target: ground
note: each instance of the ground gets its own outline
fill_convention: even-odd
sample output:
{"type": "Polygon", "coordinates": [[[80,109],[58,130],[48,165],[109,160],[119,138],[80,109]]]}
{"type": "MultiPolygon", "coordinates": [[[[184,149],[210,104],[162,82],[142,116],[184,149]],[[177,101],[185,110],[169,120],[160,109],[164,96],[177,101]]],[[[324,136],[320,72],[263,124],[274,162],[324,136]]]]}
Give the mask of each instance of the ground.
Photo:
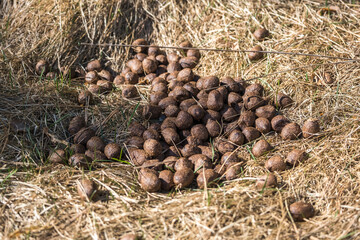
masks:
{"type": "MultiPolygon", "coordinates": [[[[238,1],[234,0],[220,1],[205,0],[201,1],[117,1],[109,0],[91,1],[61,1],[32,0],[28,1],[5,1],[0,4],[0,126],[0,239],[118,239],[125,233],[135,233],[148,239],[360,239],[359,167],[360,111],[360,70],[359,66],[360,8],[357,1],[238,1]],[[205,190],[183,190],[167,194],[161,193],[151,194],[143,191],[136,180],[136,170],[126,164],[114,162],[98,163],[95,170],[83,172],[64,165],[53,166],[46,161],[50,151],[68,140],[67,126],[72,116],[85,113],[89,123],[101,126],[101,137],[122,143],[126,136],[126,123],[133,119],[142,121],[141,115],[135,110],[139,102],[122,100],[120,89],[100,97],[96,105],[88,107],[79,106],[76,102],[77,92],[84,87],[81,81],[69,80],[47,81],[36,75],[34,69],[36,62],[43,57],[56,66],[85,65],[90,59],[101,58],[116,71],[121,70],[130,53],[128,47],[85,45],[81,43],[129,43],[137,37],[144,37],[154,44],[175,46],[187,38],[197,47],[227,49],[248,49],[258,44],[268,51],[280,51],[332,56],[336,58],[268,53],[263,60],[251,64],[245,53],[204,51],[199,65],[195,71],[202,76],[211,75],[241,77],[265,85],[268,97],[280,91],[292,97],[296,104],[283,112],[288,118],[300,124],[310,117],[319,118],[321,125],[321,135],[313,139],[302,139],[284,142],[276,134],[265,137],[276,147],[276,153],[285,156],[289,149],[300,148],[308,151],[310,158],[296,168],[277,174],[281,184],[274,192],[259,192],[254,189],[254,179],[265,172],[263,165],[267,157],[251,158],[246,145],[239,150],[246,160],[246,167],[239,179],[227,182],[219,187],[205,190]],[[76,192],[76,182],[85,174],[98,183],[104,194],[97,202],[82,202],[76,192]],[[293,222],[289,216],[288,205],[297,200],[303,200],[311,203],[316,210],[316,216],[301,223],[293,222]],[[262,42],[256,41],[251,33],[261,25],[270,30],[271,38],[262,42]],[[10,127],[11,121],[17,118],[25,120],[30,128],[24,133],[14,133],[10,127]],[[331,85],[320,84],[323,72],[331,72],[336,81],[331,85]],[[334,5],[338,11],[328,12],[322,9],[334,5]]],[[[140,107],[146,102],[147,86],[138,86],[143,96],[140,107]]]]}

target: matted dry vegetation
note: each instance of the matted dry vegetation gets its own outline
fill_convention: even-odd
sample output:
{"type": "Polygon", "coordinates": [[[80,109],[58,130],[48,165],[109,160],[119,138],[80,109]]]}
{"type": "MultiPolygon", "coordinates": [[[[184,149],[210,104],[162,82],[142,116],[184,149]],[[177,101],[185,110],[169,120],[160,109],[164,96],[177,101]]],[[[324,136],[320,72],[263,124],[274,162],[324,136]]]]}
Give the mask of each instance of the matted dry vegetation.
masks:
{"type": "MultiPolygon", "coordinates": [[[[176,45],[188,38],[195,46],[230,49],[248,49],[257,43],[250,32],[262,25],[271,31],[271,39],[259,43],[265,50],[321,54],[340,57],[359,58],[360,6],[347,1],[333,1],[341,10],[335,14],[321,16],[318,12],[324,1],[208,1],[134,1],[49,1],[45,0],[0,2],[0,125],[1,156],[0,161],[0,238],[41,239],[117,239],[125,233],[132,232],[149,239],[358,239],[360,235],[359,171],[360,107],[360,70],[358,61],[335,65],[320,65],[255,79],[265,86],[269,96],[280,90],[290,95],[297,103],[283,114],[300,124],[310,117],[320,118],[323,134],[315,139],[284,142],[275,134],[266,137],[276,148],[276,152],[284,155],[294,147],[306,149],[311,157],[300,166],[277,175],[282,180],[279,188],[272,193],[260,193],[254,190],[254,178],[265,172],[263,165],[266,157],[251,159],[246,146],[239,149],[247,161],[246,169],[240,178],[213,189],[179,191],[168,194],[150,194],[143,191],[135,179],[136,171],[129,165],[114,162],[97,164],[95,170],[84,172],[65,166],[52,166],[45,161],[49,151],[68,139],[67,125],[71,117],[81,113],[86,115],[89,123],[98,124],[102,137],[121,143],[126,136],[125,128],[138,102],[122,100],[119,90],[100,97],[96,106],[80,107],[76,102],[76,94],[83,86],[79,80],[46,81],[33,74],[37,59],[44,58],[55,65],[85,64],[93,58],[101,58],[115,70],[120,70],[129,54],[129,48],[85,46],[78,43],[130,43],[135,37],[143,37],[158,45],[176,45]],[[76,192],[76,182],[84,175],[91,177],[100,185],[103,194],[97,202],[82,202],[76,192]],[[295,223],[289,218],[288,207],[294,200],[307,200],[316,208],[316,216],[302,223],[295,223]],[[313,73],[320,74],[324,71],[331,71],[336,79],[336,84],[326,87],[310,80],[313,73]],[[28,121],[30,128],[26,133],[14,134],[10,129],[10,121],[18,117],[28,121]]],[[[309,64],[328,64],[341,60],[289,55],[267,54],[266,58],[256,63],[250,63],[244,53],[202,52],[202,58],[196,71],[199,75],[238,76],[248,79],[309,64]]],[[[142,85],[141,89],[145,103],[147,87],[142,85]]],[[[134,118],[141,121],[141,114],[135,113],[134,118]]]]}

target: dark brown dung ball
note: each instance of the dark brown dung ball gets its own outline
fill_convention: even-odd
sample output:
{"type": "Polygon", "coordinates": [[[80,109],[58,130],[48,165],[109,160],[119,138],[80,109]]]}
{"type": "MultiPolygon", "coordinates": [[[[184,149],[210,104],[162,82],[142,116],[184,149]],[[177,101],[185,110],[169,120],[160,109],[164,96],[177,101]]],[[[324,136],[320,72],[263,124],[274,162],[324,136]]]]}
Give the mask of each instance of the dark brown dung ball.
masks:
{"type": "Polygon", "coordinates": [[[112,90],[113,88],[113,86],[112,82],[105,80],[98,80],[96,84],[104,91],[102,92],[108,92],[112,90]]]}
{"type": "Polygon", "coordinates": [[[206,110],[205,116],[203,117],[202,122],[205,124],[207,124],[208,120],[213,120],[219,122],[220,122],[221,118],[221,116],[219,112],[215,111],[208,109],[210,110],[206,110]]]}
{"type": "Polygon", "coordinates": [[[227,98],[228,102],[227,100],[229,106],[234,107],[240,102],[244,101],[243,100],[240,94],[234,92],[230,92],[228,95],[228,100],[227,98]]]}
{"type": "Polygon", "coordinates": [[[214,170],[217,174],[218,173],[220,179],[218,180],[223,180],[225,176],[226,170],[226,166],[220,165],[222,164],[217,164],[214,168],[214,170]]]}
{"type": "Polygon", "coordinates": [[[92,60],[94,61],[90,61],[87,65],[86,70],[89,71],[101,71],[102,68],[100,60],[92,60]]]}
{"type": "Polygon", "coordinates": [[[133,57],[135,58],[141,61],[143,61],[146,57],[147,59],[148,55],[144,53],[138,53],[133,57]]]}
{"type": "Polygon", "coordinates": [[[144,68],[143,70],[142,62],[137,59],[133,59],[129,60],[126,64],[128,68],[129,67],[133,73],[140,75],[144,73],[144,68]]]}
{"type": "Polygon", "coordinates": [[[110,160],[114,158],[117,159],[120,157],[121,152],[121,148],[119,144],[115,143],[110,143],[106,145],[104,149],[104,153],[109,160],[110,158],[110,160]]]}
{"type": "Polygon", "coordinates": [[[187,51],[187,57],[194,57],[198,59],[200,59],[201,55],[199,50],[195,49],[190,49],[188,50],[187,51]]]}
{"type": "Polygon", "coordinates": [[[91,92],[86,90],[82,90],[84,91],[80,91],[78,97],[78,102],[79,104],[84,105],[91,104],[93,97],[91,92]]]}
{"type": "Polygon", "coordinates": [[[275,104],[279,107],[285,108],[291,106],[293,104],[293,100],[287,95],[283,93],[278,93],[275,100],[275,104]]]}
{"type": "Polygon", "coordinates": [[[169,63],[174,62],[178,62],[180,60],[180,56],[178,55],[174,52],[167,54],[167,59],[169,63]]]}
{"type": "Polygon", "coordinates": [[[207,108],[211,110],[218,111],[220,111],[222,108],[224,104],[223,98],[219,91],[215,90],[213,90],[209,93],[207,101],[207,108]]]}
{"type": "Polygon", "coordinates": [[[263,28],[258,28],[260,29],[255,30],[253,34],[255,38],[255,39],[260,41],[265,39],[265,38],[269,36],[269,31],[267,29],[263,28]]]}
{"type": "MultiPolygon", "coordinates": [[[[187,40],[182,42],[179,44],[179,47],[184,48],[191,48],[192,46],[191,42],[187,40]]],[[[184,49],[182,50],[186,53],[188,50],[189,49],[184,49]]]]}
{"type": "Polygon", "coordinates": [[[149,58],[147,58],[142,61],[142,66],[145,73],[145,74],[154,73],[156,72],[157,68],[157,63],[153,60],[149,58]]]}
{"type": "Polygon", "coordinates": [[[237,163],[232,163],[227,166],[227,167],[225,175],[226,176],[226,180],[232,180],[238,178],[238,177],[241,173],[243,171],[242,166],[241,164],[237,163]]]}
{"type": "Polygon", "coordinates": [[[272,129],[276,131],[277,132],[281,132],[284,127],[289,123],[291,122],[284,116],[282,115],[278,115],[274,117],[271,121],[271,123],[272,129]]]}
{"type": "Polygon", "coordinates": [[[141,166],[144,162],[148,160],[149,158],[145,151],[143,149],[131,148],[128,151],[130,159],[131,159],[132,163],[136,166],[141,166]]]}
{"type": "Polygon", "coordinates": [[[228,152],[224,154],[223,155],[221,158],[221,164],[227,167],[228,166],[232,163],[237,163],[243,160],[237,156],[236,152],[228,152]]]}
{"type": "Polygon", "coordinates": [[[294,221],[302,221],[306,218],[310,218],[314,216],[315,214],[315,210],[311,204],[300,201],[294,203],[289,206],[289,210],[294,221]]]}
{"type": "Polygon", "coordinates": [[[224,103],[227,102],[228,91],[226,87],[227,86],[221,86],[216,89],[221,95],[224,103]]]}
{"type": "Polygon", "coordinates": [[[309,118],[311,119],[306,120],[302,128],[302,131],[304,138],[310,138],[314,136],[320,132],[320,125],[318,120],[313,118],[309,118]]]}
{"type": "Polygon", "coordinates": [[[193,80],[194,79],[194,75],[192,69],[188,68],[185,68],[180,71],[179,72],[177,76],[177,80],[181,82],[187,83],[193,80]]]}
{"type": "Polygon", "coordinates": [[[175,171],[179,171],[180,169],[185,168],[194,169],[194,165],[189,159],[185,157],[182,157],[178,159],[175,163],[174,167],[175,171]]]}
{"type": "Polygon", "coordinates": [[[121,76],[125,76],[126,73],[131,72],[131,69],[129,67],[125,67],[121,72],[120,76],[121,74],[121,76]]]}
{"type": "Polygon", "coordinates": [[[91,137],[87,142],[86,145],[87,149],[88,149],[92,151],[97,151],[95,150],[103,151],[105,147],[105,143],[104,142],[101,138],[97,136],[95,136],[91,137]]]}
{"type": "Polygon", "coordinates": [[[68,160],[69,165],[74,167],[81,168],[88,168],[91,163],[91,159],[89,158],[84,154],[73,154],[68,160]]]}
{"type": "Polygon", "coordinates": [[[205,169],[201,171],[200,172],[196,180],[197,180],[197,184],[200,189],[203,189],[205,186],[210,187],[215,186],[216,184],[216,180],[218,179],[219,175],[219,174],[212,169],[205,169]]]}
{"type": "Polygon", "coordinates": [[[66,152],[64,150],[60,149],[54,151],[50,154],[49,158],[48,158],[51,163],[65,163],[67,158],[66,156],[66,152]]]}
{"type": "Polygon", "coordinates": [[[243,99],[245,108],[248,110],[254,110],[266,104],[266,102],[261,96],[255,95],[244,95],[243,99]]]}
{"type": "Polygon", "coordinates": [[[198,58],[194,57],[183,57],[179,60],[179,64],[180,64],[182,68],[191,68],[189,69],[195,68],[195,67],[198,63],[198,58]]]}
{"type": "Polygon", "coordinates": [[[157,119],[161,116],[162,112],[162,108],[160,106],[156,105],[149,105],[151,104],[144,106],[143,111],[143,117],[146,119],[157,119]]]}
{"type": "Polygon", "coordinates": [[[243,112],[242,112],[238,120],[238,125],[241,129],[245,129],[247,127],[253,127],[255,123],[256,115],[251,111],[245,111],[243,112]]]}
{"type": "Polygon", "coordinates": [[[219,123],[217,121],[209,119],[206,124],[206,127],[208,131],[210,136],[212,137],[216,137],[220,135],[221,131],[221,127],[219,123]]]}
{"type": "Polygon", "coordinates": [[[113,81],[113,77],[111,73],[109,71],[105,70],[101,70],[98,74],[98,75],[100,78],[108,81],[111,82],[113,81]]]}
{"type": "Polygon", "coordinates": [[[180,111],[180,108],[178,106],[174,105],[169,105],[169,107],[168,105],[164,111],[165,116],[166,114],[166,117],[176,117],[180,111]]]}
{"type": "Polygon", "coordinates": [[[259,157],[267,153],[273,149],[273,148],[266,140],[262,139],[255,144],[254,145],[252,149],[252,153],[255,157],[259,157]]]}
{"type": "Polygon", "coordinates": [[[292,166],[297,166],[300,162],[304,162],[307,158],[308,156],[306,152],[302,150],[298,149],[295,149],[288,153],[286,160],[286,164],[287,163],[292,166]]]}
{"type": "Polygon", "coordinates": [[[195,145],[187,144],[181,149],[181,153],[183,157],[189,157],[196,154],[200,154],[201,152],[200,148],[199,148],[195,145]]]}
{"type": "Polygon", "coordinates": [[[189,92],[184,88],[182,86],[178,86],[174,88],[174,90],[169,93],[169,96],[173,96],[178,102],[181,102],[185,100],[190,98],[191,96],[190,92],[189,92]]]}
{"type": "Polygon", "coordinates": [[[168,88],[167,83],[161,82],[154,84],[151,89],[152,92],[159,92],[157,91],[166,93],[168,92],[168,88]]]}
{"type": "Polygon", "coordinates": [[[144,39],[137,39],[131,44],[137,47],[133,47],[133,50],[137,53],[145,53],[147,51],[147,47],[141,47],[138,45],[148,45],[147,41],[144,39]]]}
{"type": "Polygon", "coordinates": [[[95,136],[95,131],[90,128],[87,128],[83,127],[75,134],[74,139],[74,143],[79,144],[81,144],[86,145],[87,141],[94,136],[95,136]]]}
{"type": "Polygon", "coordinates": [[[193,181],[195,176],[193,170],[189,168],[181,168],[180,170],[175,172],[173,179],[174,184],[178,187],[181,188],[185,188],[189,186],[192,182],[193,181]]]}
{"type": "Polygon", "coordinates": [[[136,87],[132,85],[127,85],[129,86],[124,86],[122,90],[122,97],[125,98],[131,99],[134,98],[139,97],[138,91],[137,91],[136,87]]]}
{"type": "Polygon", "coordinates": [[[82,200],[90,201],[94,198],[98,187],[94,181],[85,178],[78,182],[77,186],[77,190],[79,195],[82,200]]]}
{"type": "Polygon", "coordinates": [[[187,82],[187,83],[183,85],[184,88],[190,92],[192,96],[196,96],[199,92],[199,90],[196,86],[196,82],[192,81],[191,82],[187,82]]]}
{"type": "Polygon", "coordinates": [[[285,125],[281,131],[281,136],[283,140],[294,140],[299,138],[301,134],[302,133],[301,128],[297,123],[287,123],[289,124],[285,125]]]}
{"type": "Polygon", "coordinates": [[[176,130],[177,128],[175,122],[176,118],[174,117],[168,117],[165,119],[164,120],[161,125],[161,130],[162,130],[166,128],[172,128],[176,130]]]}
{"type": "Polygon", "coordinates": [[[245,88],[245,95],[250,96],[256,95],[261,96],[263,96],[264,91],[264,87],[260,84],[256,83],[250,85],[245,88]]]}
{"type": "Polygon", "coordinates": [[[271,131],[271,124],[269,120],[265,118],[257,118],[255,121],[255,128],[260,132],[263,134],[265,134],[271,131]]]}
{"type": "Polygon", "coordinates": [[[190,128],[193,124],[193,120],[192,116],[188,113],[184,111],[180,111],[176,118],[175,123],[178,129],[186,129],[190,128]]]}
{"type": "MultiPolygon", "coordinates": [[[[174,171],[174,167],[177,160],[180,156],[175,154],[176,153],[171,150],[169,152],[172,151],[170,152],[172,153],[166,153],[170,155],[167,155],[167,156],[163,161],[165,168],[169,169],[173,171],[174,171]]],[[[169,147],[172,148],[176,148],[173,146],[169,147]]],[[[174,149],[173,149],[173,150],[177,151],[174,149]]]]}
{"type": "Polygon", "coordinates": [[[94,84],[89,84],[88,87],[88,91],[89,91],[93,94],[100,94],[104,92],[104,90],[101,86],[94,84]]]}
{"type": "MultiPolygon", "coordinates": [[[[173,105],[177,106],[178,104],[175,98],[173,97],[167,97],[161,100],[160,101],[158,104],[159,107],[161,107],[161,109],[166,109],[166,107],[170,106],[168,105],[173,105]]],[[[181,107],[180,108],[181,110],[181,107]]]]}
{"type": "Polygon", "coordinates": [[[248,55],[250,61],[255,61],[259,60],[264,57],[264,53],[260,52],[259,53],[258,51],[262,51],[264,50],[260,47],[262,46],[257,45],[250,50],[252,51],[257,51],[257,52],[249,52],[248,55]]]}
{"type": "Polygon", "coordinates": [[[79,153],[84,154],[86,150],[85,146],[81,144],[72,144],[70,148],[71,155],[72,154],[74,154],[79,153]]]}
{"type": "Polygon", "coordinates": [[[227,152],[233,152],[236,148],[236,146],[229,142],[223,141],[219,142],[221,143],[215,144],[217,145],[217,149],[221,154],[225,154],[227,152]]]}
{"type": "Polygon", "coordinates": [[[114,79],[113,82],[116,87],[118,87],[122,85],[123,84],[125,84],[125,77],[121,75],[117,75],[114,79]]]}
{"type": "Polygon", "coordinates": [[[151,56],[157,56],[160,52],[160,51],[159,47],[155,46],[150,46],[148,49],[148,55],[151,56]]]}
{"type": "Polygon", "coordinates": [[[250,142],[260,137],[261,135],[261,134],[256,128],[252,127],[247,127],[245,128],[244,128],[242,132],[244,135],[247,141],[250,142]]]}
{"type": "Polygon", "coordinates": [[[128,130],[131,136],[135,136],[142,137],[143,134],[146,129],[143,125],[137,122],[133,122],[129,125],[128,130]]]}
{"type": "Polygon", "coordinates": [[[177,71],[181,71],[182,68],[179,62],[170,62],[167,66],[166,68],[167,72],[172,73],[177,71]]]}
{"type": "Polygon", "coordinates": [[[139,75],[135,73],[131,72],[129,72],[125,74],[124,77],[125,84],[137,84],[139,81],[139,75]]]}
{"type": "Polygon", "coordinates": [[[260,117],[266,118],[270,120],[275,116],[276,112],[276,110],[274,106],[270,105],[267,105],[260,107],[255,110],[255,113],[257,117],[262,118],[260,117]]]}
{"type": "Polygon", "coordinates": [[[187,99],[181,102],[180,105],[180,109],[183,111],[188,111],[188,109],[192,106],[197,104],[195,100],[191,98],[189,99],[187,99]]]}
{"type": "Polygon", "coordinates": [[[141,148],[139,149],[143,148],[144,140],[142,137],[134,136],[131,137],[126,140],[126,143],[127,147],[134,148],[141,148]]]}
{"type": "Polygon", "coordinates": [[[265,168],[272,172],[277,171],[282,171],[286,170],[286,164],[280,155],[276,155],[267,160],[265,164],[265,168]]]}
{"type": "Polygon", "coordinates": [[[239,83],[235,82],[233,78],[229,77],[225,77],[220,80],[222,85],[226,86],[229,92],[239,93],[243,93],[245,90],[239,83]]]}
{"type": "Polygon", "coordinates": [[[230,135],[232,131],[236,130],[240,130],[239,125],[238,127],[237,121],[235,121],[225,124],[223,124],[223,130],[224,136],[229,137],[229,135],[230,135]]]}
{"type": "Polygon", "coordinates": [[[235,111],[236,110],[228,106],[224,106],[222,110],[220,111],[220,115],[221,114],[224,121],[227,122],[231,122],[236,120],[238,116],[238,113],[235,111]]]}
{"type": "MultiPolygon", "coordinates": [[[[218,77],[214,76],[207,76],[209,77],[204,77],[202,81],[201,87],[202,88],[198,90],[206,90],[206,92],[210,92],[212,90],[217,89],[215,88],[219,87],[220,81],[218,77]]],[[[200,79],[199,80],[200,82],[200,79]]]]}
{"type": "Polygon", "coordinates": [[[189,107],[187,111],[196,121],[200,121],[205,115],[205,113],[206,113],[204,109],[198,105],[193,105],[189,107]]]}
{"type": "MultiPolygon", "coordinates": [[[[177,87],[183,87],[184,83],[179,81],[175,79],[176,80],[170,80],[168,83],[168,87],[170,90],[174,90],[177,87]]],[[[171,92],[170,91],[169,95],[172,96],[175,94],[171,92]]]]}
{"type": "Polygon", "coordinates": [[[151,169],[145,168],[144,168],[140,170],[139,174],[140,184],[142,189],[148,192],[156,192],[160,190],[161,188],[161,182],[156,171],[151,169]]]}
{"type": "Polygon", "coordinates": [[[211,159],[202,154],[196,154],[190,157],[189,156],[189,160],[194,164],[194,171],[195,169],[196,173],[199,173],[200,169],[205,168],[205,169],[209,169],[213,167],[212,164],[211,159]]]}
{"type": "Polygon", "coordinates": [[[148,129],[144,131],[142,136],[143,138],[143,140],[153,139],[158,140],[160,139],[160,135],[159,133],[160,129],[156,130],[157,129],[153,129],[149,127],[148,129]]]}
{"type": "Polygon", "coordinates": [[[104,154],[103,152],[96,150],[97,151],[86,150],[85,153],[85,155],[93,161],[100,160],[107,160],[107,158],[104,154]]]}
{"type": "Polygon", "coordinates": [[[143,147],[146,153],[151,157],[155,157],[159,156],[162,152],[162,147],[158,140],[153,139],[149,139],[145,141],[143,147]]]}
{"type": "Polygon", "coordinates": [[[198,125],[194,125],[191,129],[191,135],[196,138],[202,141],[207,141],[209,137],[209,134],[207,128],[202,124],[196,124],[198,125]]]}
{"type": "Polygon", "coordinates": [[[174,173],[169,170],[164,170],[159,173],[159,178],[161,182],[161,189],[165,191],[169,191],[175,185],[173,180],[174,174],[174,173]]]}
{"type": "Polygon", "coordinates": [[[265,190],[267,188],[273,188],[277,187],[277,181],[276,176],[272,173],[268,173],[268,174],[261,176],[257,179],[256,184],[256,189],[259,191],[265,190]]]}
{"type": "Polygon", "coordinates": [[[85,82],[91,84],[95,84],[99,79],[97,72],[93,71],[90,71],[86,73],[85,78],[85,82]]]}
{"type": "Polygon", "coordinates": [[[77,116],[73,118],[72,119],[69,124],[68,130],[71,135],[73,135],[80,131],[80,129],[84,128],[86,125],[85,118],[82,116],[77,116]]]}
{"type": "Polygon", "coordinates": [[[165,55],[159,54],[161,55],[157,55],[155,58],[157,62],[158,61],[159,64],[162,65],[167,65],[168,63],[167,59],[165,55]]]}
{"type": "Polygon", "coordinates": [[[154,105],[158,105],[159,102],[163,99],[167,97],[167,93],[160,91],[156,92],[152,92],[149,97],[149,100],[150,104],[154,105]]]}
{"type": "Polygon", "coordinates": [[[244,144],[245,140],[245,137],[240,130],[234,129],[236,130],[231,131],[231,132],[228,137],[228,140],[235,144],[239,146],[244,144]]]}
{"type": "Polygon", "coordinates": [[[201,150],[201,154],[207,157],[213,162],[217,161],[220,157],[219,153],[217,152],[213,146],[209,147],[211,146],[204,146],[200,145],[199,147],[201,150]]]}
{"type": "Polygon", "coordinates": [[[166,129],[162,129],[161,133],[164,139],[167,144],[172,145],[176,144],[180,142],[180,137],[176,130],[177,129],[171,128],[164,128],[166,129]]]}
{"type": "Polygon", "coordinates": [[[41,59],[43,60],[39,60],[36,65],[35,70],[37,74],[42,76],[46,76],[46,74],[47,74],[49,70],[49,66],[47,62],[48,61],[41,59]]]}

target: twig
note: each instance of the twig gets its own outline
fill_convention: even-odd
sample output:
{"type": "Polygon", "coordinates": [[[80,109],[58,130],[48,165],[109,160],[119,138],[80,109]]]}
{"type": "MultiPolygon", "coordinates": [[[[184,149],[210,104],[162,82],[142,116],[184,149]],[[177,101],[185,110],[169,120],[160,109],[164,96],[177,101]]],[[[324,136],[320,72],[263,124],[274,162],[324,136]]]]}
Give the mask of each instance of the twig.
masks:
{"type": "Polygon", "coordinates": [[[155,47],[169,49],[178,49],[189,50],[193,49],[194,50],[205,51],[226,52],[256,52],[272,54],[293,55],[301,56],[316,57],[321,58],[336,59],[347,60],[356,61],[360,61],[360,59],[356,59],[340,57],[323,55],[313,54],[301,53],[297,53],[278,51],[264,51],[246,50],[238,49],[240,50],[232,49],[228,49],[206,48],[184,47],[167,46],[151,45],[143,45],[121,44],[112,44],[106,43],[102,44],[84,43],[80,43],[80,45],[95,46],[108,46],[129,47],[155,47]]]}

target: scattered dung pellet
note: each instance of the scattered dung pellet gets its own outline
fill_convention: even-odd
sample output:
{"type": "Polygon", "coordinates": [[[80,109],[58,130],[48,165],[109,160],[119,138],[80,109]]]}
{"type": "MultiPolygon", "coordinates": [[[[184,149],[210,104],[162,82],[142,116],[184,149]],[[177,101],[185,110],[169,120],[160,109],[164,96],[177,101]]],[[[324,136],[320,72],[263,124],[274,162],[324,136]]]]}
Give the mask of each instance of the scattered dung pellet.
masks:
{"type": "Polygon", "coordinates": [[[289,206],[289,210],[294,221],[302,221],[305,219],[313,217],[315,214],[315,210],[311,204],[300,201],[294,203],[289,206]]]}

